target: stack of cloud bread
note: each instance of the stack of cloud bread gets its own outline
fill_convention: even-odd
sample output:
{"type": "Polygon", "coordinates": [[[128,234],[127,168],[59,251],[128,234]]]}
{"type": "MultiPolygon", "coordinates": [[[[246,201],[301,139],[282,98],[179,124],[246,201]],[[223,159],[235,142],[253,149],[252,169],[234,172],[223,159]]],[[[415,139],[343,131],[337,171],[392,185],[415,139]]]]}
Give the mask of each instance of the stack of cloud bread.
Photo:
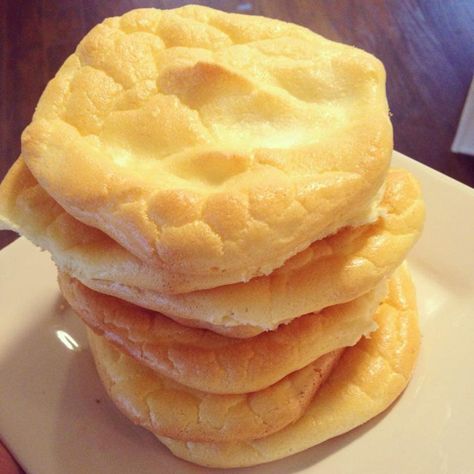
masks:
{"type": "Polygon", "coordinates": [[[89,328],[90,344],[99,374],[113,402],[132,421],[152,431],[175,455],[205,466],[231,467],[258,464],[293,454],[353,428],[384,410],[404,390],[413,368],[419,343],[414,291],[403,260],[420,233],[424,211],[418,184],[407,171],[389,169],[392,145],[383,66],[374,57],[355,48],[331,42],[303,28],[275,20],[224,13],[204,7],[190,6],[168,11],[145,9],[108,19],[89,32],[44,91],[32,120],[22,137],[22,154],[0,186],[0,218],[5,228],[13,228],[50,253],[58,268],[61,292],[89,328]]]}

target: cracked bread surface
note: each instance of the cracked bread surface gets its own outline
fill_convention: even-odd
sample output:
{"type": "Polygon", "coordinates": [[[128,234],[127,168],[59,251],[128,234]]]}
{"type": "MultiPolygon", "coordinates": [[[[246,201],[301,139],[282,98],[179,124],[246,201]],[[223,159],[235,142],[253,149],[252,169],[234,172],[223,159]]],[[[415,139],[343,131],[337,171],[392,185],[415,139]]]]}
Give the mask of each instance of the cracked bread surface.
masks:
{"type": "Polygon", "coordinates": [[[419,350],[420,342],[415,292],[407,268],[404,264],[390,280],[388,296],[378,309],[375,318],[379,328],[368,338],[364,338],[355,346],[347,349],[323,386],[319,389],[303,416],[299,420],[274,434],[257,440],[234,443],[204,443],[179,441],[160,436],[160,440],[177,456],[191,462],[205,466],[226,468],[250,466],[272,461],[295,454],[355,428],[387,409],[406,387],[413,372],[419,350]]]}
{"type": "Polygon", "coordinates": [[[267,274],[308,245],[346,225],[371,220],[370,205],[382,183],[392,152],[392,133],[385,94],[385,72],[380,62],[369,54],[352,47],[331,42],[299,26],[265,18],[228,14],[196,5],[170,10],[140,9],[103,22],[88,33],[43,92],[32,121],[22,136],[22,153],[30,170],[50,195],[74,217],[105,232],[139,258],[176,277],[166,280],[166,292],[175,292],[181,275],[185,274],[201,288],[200,279],[213,278],[216,286],[267,274]]]}
{"type": "Polygon", "coordinates": [[[376,309],[386,293],[386,282],[366,294],[350,302],[326,308],[319,313],[304,315],[275,330],[262,333],[254,337],[242,339],[223,336],[204,329],[185,327],[162,315],[122,301],[116,298],[94,292],[66,274],[60,274],[58,279],[62,294],[79,317],[91,328],[120,349],[151,369],[182,384],[205,392],[226,394],[233,393],[246,393],[264,389],[291,373],[306,366],[324,354],[340,348],[354,345],[362,336],[370,334],[376,327],[373,317],[376,309]]]}
{"type": "Polygon", "coordinates": [[[235,337],[250,337],[266,330],[271,330],[303,314],[317,312],[326,307],[347,302],[364,294],[390,275],[401,264],[421,233],[424,219],[424,205],[417,181],[408,171],[391,169],[388,173],[379,207],[380,216],[375,223],[345,228],[333,235],[317,241],[287,261],[270,275],[254,278],[248,282],[176,295],[169,295],[148,289],[124,285],[116,281],[93,280],[81,281],[87,286],[95,290],[162,313],[183,324],[205,327],[217,332],[235,337]]]}
{"type": "Polygon", "coordinates": [[[342,229],[334,235],[318,241],[286,262],[270,275],[253,279],[248,282],[181,294],[171,295],[160,292],[154,285],[161,278],[159,270],[139,260],[99,230],[81,223],[65,212],[41,187],[20,158],[11,169],[0,186],[0,221],[6,227],[20,232],[36,244],[49,251],[60,270],[72,275],[90,288],[162,313],[185,325],[208,328],[216,332],[234,337],[251,337],[288,321],[295,317],[355,298],[368,291],[398,266],[420,234],[424,216],[424,206],[418,184],[411,174],[403,170],[389,170],[378,209],[380,216],[375,223],[342,229]]]}
{"type": "Polygon", "coordinates": [[[304,412],[314,395],[335,365],[343,350],[338,350],[323,356],[306,367],[290,374],[266,389],[245,394],[213,394],[189,388],[159,374],[128,356],[106,340],[89,329],[88,333],[90,346],[99,375],[110,397],[121,412],[135,423],[152,431],[154,434],[168,436],[174,439],[198,441],[239,441],[261,438],[279,430],[298,419],[304,412]]]}

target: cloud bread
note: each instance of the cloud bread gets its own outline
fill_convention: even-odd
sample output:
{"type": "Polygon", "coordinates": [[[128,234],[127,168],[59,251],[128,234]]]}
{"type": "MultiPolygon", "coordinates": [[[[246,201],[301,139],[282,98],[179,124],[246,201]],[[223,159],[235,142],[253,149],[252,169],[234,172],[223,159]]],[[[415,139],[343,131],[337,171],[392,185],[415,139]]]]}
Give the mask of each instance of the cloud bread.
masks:
{"type": "MultiPolygon", "coordinates": [[[[6,228],[17,231],[41,247],[51,252],[53,259],[60,269],[75,276],[90,286],[95,285],[106,286],[112,282],[128,286],[165,292],[172,291],[187,292],[202,288],[215,287],[222,278],[218,275],[209,275],[196,281],[188,274],[175,274],[164,272],[159,268],[140,260],[102,232],[75,219],[62,208],[38,183],[20,156],[0,184],[0,228],[6,228]]],[[[371,213],[374,218],[380,214],[379,198],[373,204],[371,213]]]]}
{"type": "MultiPolygon", "coordinates": [[[[170,10],[141,9],[105,21],[90,31],[45,89],[31,123],[22,135],[22,152],[27,165],[43,187],[67,212],[87,224],[102,230],[143,261],[150,262],[171,275],[188,275],[192,281],[214,277],[219,285],[247,280],[270,272],[308,245],[346,225],[370,219],[370,204],[383,182],[392,151],[392,134],[385,93],[385,73],[382,64],[371,55],[353,47],[335,43],[298,26],[266,18],[229,14],[196,5],[170,10]]],[[[170,278],[168,292],[176,291],[170,278]]]]}
{"type": "Polygon", "coordinates": [[[238,395],[216,395],[191,389],[160,375],[121,352],[105,339],[89,330],[89,341],[99,375],[110,397],[122,412],[135,423],[148,429],[157,435],[163,435],[182,440],[227,442],[261,438],[277,431],[298,419],[303,413],[321,384],[335,365],[343,349],[326,354],[308,366],[287,376],[275,384],[261,391],[238,395]]]}
{"type": "Polygon", "coordinates": [[[386,179],[384,195],[380,204],[381,217],[374,223],[342,229],[336,234],[316,242],[289,260],[270,275],[256,278],[247,282],[183,294],[169,295],[150,290],[129,286],[106,280],[82,281],[85,285],[96,290],[162,313],[176,319],[183,324],[189,324],[189,320],[208,323],[212,330],[223,333],[222,326],[228,328],[227,333],[236,337],[253,336],[264,330],[274,330],[278,325],[306,313],[319,311],[325,307],[349,301],[368,291],[395,270],[401,263],[421,232],[424,215],[424,206],[418,185],[414,177],[405,170],[390,170],[386,179]]]}
{"type": "Polygon", "coordinates": [[[387,408],[405,388],[411,375],[419,349],[420,337],[418,326],[414,289],[406,268],[401,268],[390,281],[388,296],[377,312],[376,318],[379,328],[369,339],[363,339],[354,347],[347,349],[324,385],[319,389],[305,413],[299,420],[274,434],[258,440],[236,443],[202,443],[178,441],[164,437],[158,437],[176,456],[201,465],[215,467],[243,467],[272,461],[291,455],[346,432],[367,421],[387,408]]]}
{"type": "Polygon", "coordinates": [[[227,337],[202,329],[185,327],[162,315],[122,301],[118,299],[92,291],[66,274],[59,274],[59,282],[62,293],[73,309],[87,325],[128,354],[157,372],[182,384],[202,391],[214,393],[245,393],[264,389],[294,371],[302,368],[328,352],[355,344],[363,334],[368,334],[376,328],[373,318],[375,310],[385,294],[386,285],[382,284],[362,297],[347,303],[327,308],[319,313],[302,316],[274,331],[266,332],[252,338],[240,339],[227,337]]]}
{"type": "Polygon", "coordinates": [[[142,262],[101,232],[76,220],[64,211],[40,186],[20,158],[13,166],[0,186],[0,218],[6,226],[23,234],[35,243],[51,252],[54,260],[62,271],[69,273],[91,288],[163,313],[183,324],[203,327],[235,337],[250,337],[296,316],[350,300],[366,292],[392,271],[401,261],[418,236],[422,226],[424,210],[418,185],[413,177],[405,170],[389,170],[379,208],[380,217],[374,224],[344,229],[332,236],[316,242],[289,260],[269,276],[257,278],[244,283],[172,296],[152,290],[154,282],[159,287],[160,271],[142,262]]]}

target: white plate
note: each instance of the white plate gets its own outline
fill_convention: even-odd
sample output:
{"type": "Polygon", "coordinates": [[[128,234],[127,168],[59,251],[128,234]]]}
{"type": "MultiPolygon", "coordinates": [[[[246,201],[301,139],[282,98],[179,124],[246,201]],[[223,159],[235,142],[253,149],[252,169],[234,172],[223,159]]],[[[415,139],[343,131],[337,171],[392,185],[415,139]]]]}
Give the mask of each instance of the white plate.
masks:
{"type": "MultiPolygon", "coordinates": [[[[393,165],[407,168],[417,176],[422,184],[428,212],[424,234],[411,255],[410,261],[417,287],[423,337],[422,351],[413,380],[404,394],[391,409],[358,429],[287,459],[258,467],[232,471],[259,473],[431,473],[474,473],[474,457],[471,445],[474,438],[474,216],[474,190],[396,153],[393,165]]],[[[0,252],[0,433],[5,443],[28,472],[35,474],[54,474],[197,473],[210,471],[176,459],[148,432],[129,423],[108,401],[96,375],[81,323],[64,304],[56,285],[55,269],[46,253],[42,253],[24,239],[20,239],[0,252]]]]}

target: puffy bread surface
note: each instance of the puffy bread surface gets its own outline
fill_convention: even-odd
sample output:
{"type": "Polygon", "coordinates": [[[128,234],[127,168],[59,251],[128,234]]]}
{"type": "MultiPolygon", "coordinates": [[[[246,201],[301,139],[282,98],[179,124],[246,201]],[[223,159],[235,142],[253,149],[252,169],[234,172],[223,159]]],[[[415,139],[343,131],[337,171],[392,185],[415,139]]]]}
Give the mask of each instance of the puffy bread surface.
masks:
{"type": "Polygon", "coordinates": [[[392,271],[402,260],[419,235],[423,223],[424,208],[418,184],[408,172],[403,170],[389,170],[379,208],[380,217],[375,223],[341,230],[336,234],[314,243],[307,249],[293,257],[270,275],[253,279],[248,282],[176,295],[169,295],[152,289],[159,287],[161,271],[142,262],[101,232],[76,220],[62,209],[40,186],[20,158],[10,170],[0,187],[0,218],[8,228],[18,231],[37,244],[51,252],[54,260],[61,270],[72,275],[88,287],[162,313],[184,324],[206,327],[218,332],[236,337],[249,337],[302,314],[318,311],[324,307],[348,301],[366,292],[392,271]]]}
{"type": "Polygon", "coordinates": [[[201,321],[214,331],[223,332],[222,326],[228,328],[226,333],[239,337],[253,336],[264,330],[271,330],[283,323],[308,312],[317,312],[326,307],[346,302],[364,294],[393,272],[402,262],[420,234],[424,218],[424,206],[418,184],[413,176],[405,170],[390,170],[385,183],[384,194],[380,204],[381,215],[375,223],[345,228],[334,235],[315,242],[311,246],[294,256],[269,275],[256,278],[246,282],[182,294],[168,295],[148,289],[137,288],[106,280],[82,281],[86,286],[103,293],[109,294],[177,319],[184,324],[190,324],[191,320],[198,326],[201,321]]]}
{"type": "Polygon", "coordinates": [[[42,94],[32,121],[22,136],[22,152],[27,165],[44,188],[67,211],[81,221],[104,231],[135,255],[171,274],[186,274],[196,281],[213,276],[221,284],[248,280],[256,275],[268,274],[311,243],[349,224],[368,219],[367,210],[385,176],[392,150],[392,133],[385,93],[385,73],[382,64],[371,55],[353,47],[331,42],[302,27],[266,18],[224,13],[197,5],[171,10],[140,9],[105,21],[89,31],[42,94]]]}
{"type": "MultiPolygon", "coordinates": [[[[227,281],[223,275],[216,274],[201,276],[197,279],[190,274],[165,272],[155,265],[140,260],[102,232],[77,220],[65,211],[38,183],[20,156],[0,184],[0,228],[10,229],[20,233],[42,248],[50,252],[54,261],[60,269],[74,276],[90,287],[97,288],[103,292],[108,287],[111,293],[114,286],[118,287],[114,291],[127,293],[119,288],[123,286],[133,293],[134,288],[148,289],[164,293],[188,292],[202,288],[212,288],[227,281]]],[[[370,213],[372,221],[380,214],[379,197],[373,203],[370,213]]]]}
{"type": "Polygon", "coordinates": [[[227,442],[261,438],[279,430],[296,420],[301,416],[319,387],[338,360],[342,349],[323,356],[308,366],[287,376],[275,384],[261,391],[238,395],[217,395],[191,389],[160,375],[123,353],[105,339],[89,330],[89,341],[99,375],[109,395],[120,411],[135,423],[148,429],[157,435],[163,435],[182,440],[227,442]]]}
{"type": "Polygon", "coordinates": [[[89,289],[76,280],[65,274],[59,274],[59,282],[62,293],[71,306],[86,324],[139,362],[162,374],[182,384],[205,392],[218,393],[246,393],[264,389],[291,373],[306,366],[324,354],[340,348],[354,345],[364,334],[368,334],[376,328],[373,318],[376,309],[386,292],[386,284],[382,285],[356,300],[327,308],[316,314],[310,314],[297,318],[287,325],[280,326],[277,330],[263,333],[251,338],[243,339],[226,337],[204,329],[185,327],[164,316],[89,289]]]}
{"type": "Polygon", "coordinates": [[[376,318],[379,328],[369,339],[363,339],[354,347],[347,349],[323,386],[319,389],[305,413],[299,420],[274,434],[258,440],[235,443],[206,443],[186,442],[160,437],[161,441],[177,456],[197,464],[215,467],[238,467],[254,465],[272,461],[291,455],[346,432],[367,421],[387,408],[399,395],[407,385],[415,364],[420,342],[414,289],[405,267],[394,275],[389,285],[389,295],[377,311],[376,318]]]}
{"type": "Polygon", "coordinates": [[[10,229],[20,233],[42,248],[51,252],[52,258],[60,269],[67,272],[84,281],[110,282],[119,282],[125,285],[162,291],[183,292],[212,287],[227,282],[222,275],[216,274],[202,276],[197,279],[190,274],[165,272],[157,266],[141,260],[129,252],[100,230],[84,224],[71,216],[40,186],[25,164],[21,156],[10,169],[0,185],[0,229],[10,229]]]}

